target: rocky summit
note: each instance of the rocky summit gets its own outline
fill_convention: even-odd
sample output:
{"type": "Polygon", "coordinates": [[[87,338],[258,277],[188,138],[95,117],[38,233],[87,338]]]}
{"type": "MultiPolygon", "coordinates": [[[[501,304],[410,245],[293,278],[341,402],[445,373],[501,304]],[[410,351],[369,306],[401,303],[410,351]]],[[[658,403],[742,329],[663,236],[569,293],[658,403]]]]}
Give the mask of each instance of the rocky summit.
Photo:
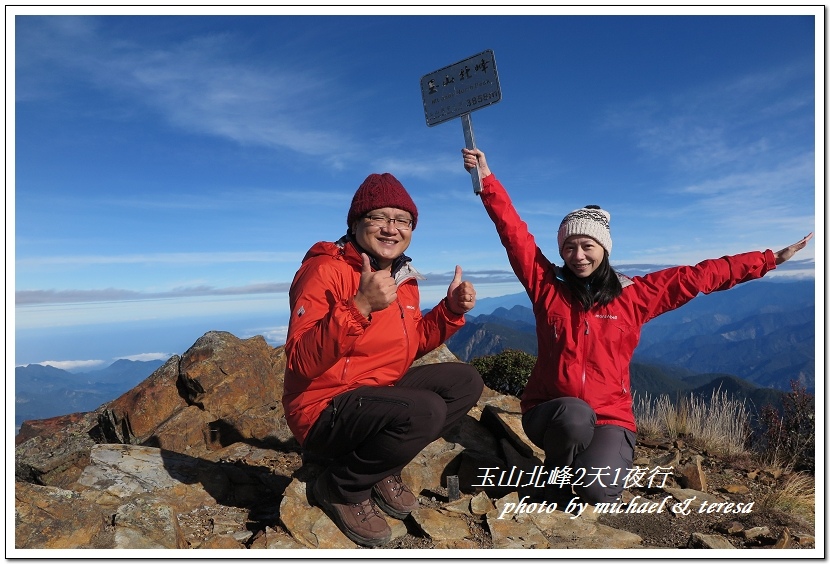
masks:
{"type": "MultiPolygon", "coordinates": [[[[285,357],[283,347],[271,348],[261,336],[243,340],[225,332],[208,332],[181,356],[174,356],[135,388],[93,411],[23,423],[15,442],[15,549],[358,549],[309,498],[309,493],[322,465],[306,460],[286,424],[281,403],[285,357]]],[[[753,528],[745,513],[723,514],[727,503],[745,509],[752,498],[752,489],[732,484],[729,490],[706,483],[706,457],[677,444],[655,445],[645,451],[638,448],[638,464],[677,468],[660,487],[626,492],[618,507],[583,507],[567,498],[556,504],[540,501],[542,453],[523,434],[518,399],[486,389],[476,407],[450,432],[428,446],[401,473],[418,498],[422,506],[403,521],[387,518],[394,535],[384,549],[484,549],[809,548],[815,543],[810,531],[777,524],[753,528]],[[673,542],[646,534],[645,524],[662,512],[678,531],[673,542]],[[699,508],[702,502],[719,508],[694,520],[670,512],[669,507],[699,508]],[[687,531],[685,523],[694,523],[698,530],[687,531]]],[[[459,361],[443,346],[417,362],[422,363],[459,361]]]]}

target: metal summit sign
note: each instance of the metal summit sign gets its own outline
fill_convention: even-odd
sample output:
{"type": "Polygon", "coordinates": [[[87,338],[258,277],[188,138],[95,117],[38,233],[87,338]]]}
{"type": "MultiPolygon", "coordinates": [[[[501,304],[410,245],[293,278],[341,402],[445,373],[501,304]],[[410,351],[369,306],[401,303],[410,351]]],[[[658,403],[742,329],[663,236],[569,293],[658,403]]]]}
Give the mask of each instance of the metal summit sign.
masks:
{"type": "MultiPolygon", "coordinates": [[[[474,150],[475,144],[470,113],[474,111],[493,104],[501,100],[501,92],[493,50],[487,50],[478,54],[423,76],[420,82],[426,122],[430,127],[461,116],[466,148],[474,150]]],[[[478,195],[481,191],[481,183],[477,167],[470,171],[474,192],[478,195]]]]}

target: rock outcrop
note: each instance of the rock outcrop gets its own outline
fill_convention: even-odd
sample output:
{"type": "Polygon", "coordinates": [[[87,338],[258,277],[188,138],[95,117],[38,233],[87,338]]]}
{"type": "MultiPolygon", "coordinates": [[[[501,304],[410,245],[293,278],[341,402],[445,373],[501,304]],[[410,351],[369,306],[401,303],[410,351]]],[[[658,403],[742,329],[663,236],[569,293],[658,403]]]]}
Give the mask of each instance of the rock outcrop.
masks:
{"type": "MultiPolygon", "coordinates": [[[[262,337],[241,340],[226,332],[208,332],[180,357],[175,355],[138,386],[95,411],[24,423],[15,443],[15,548],[309,549],[319,548],[358,549],[309,499],[308,492],[321,467],[312,461],[303,462],[300,449],[287,427],[281,404],[285,358],[283,347],[271,348],[262,337]]],[[[531,508],[526,493],[509,479],[487,480],[484,475],[513,470],[529,473],[541,465],[541,453],[526,437],[521,429],[518,399],[485,389],[480,401],[456,427],[426,448],[403,471],[404,479],[420,497],[422,507],[404,521],[388,518],[394,534],[390,548],[468,549],[473,548],[641,548],[640,536],[599,523],[596,513],[531,508]],[[458,477],[460,498],[448,499],[447,477],[458,477]]],[[[706,482],[698,460],[684,476],[687,488],[706,482]]],[[[458,361],[444,346],[418,362],[458,361]]],[[[696,536],[689,545],[720,547],[719,540],[696,536]]],[[[680,488],[671,495],[683,500],[691,490],[680,488]]]]}

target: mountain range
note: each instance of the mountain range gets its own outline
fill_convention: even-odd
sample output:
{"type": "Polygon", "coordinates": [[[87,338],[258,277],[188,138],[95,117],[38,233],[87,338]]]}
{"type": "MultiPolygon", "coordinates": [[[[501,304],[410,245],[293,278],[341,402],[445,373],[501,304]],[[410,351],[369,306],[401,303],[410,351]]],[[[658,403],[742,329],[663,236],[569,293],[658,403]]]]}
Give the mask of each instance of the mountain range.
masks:
{"type": "Polygon", "coordinates": [[[161,360],[143,361],[135,361],[119,359],[104,369],[87,372],[73,373],[47,365],[33,364],[15,367],[15,426],[19,427],[24,420],[40,419],[77,412],[92,411],[104,403],[112,400],[129,390],[152,373],[165,362],[161,360]]]}
{"type": "MultiPolygon", "coordinates": [[[[680,395],[693,391],[709,397],[714,389],[727,390],[760,406],[766,403],[779,404],[781,395],[790,390],[790,379],[798,380],[813,394],[815,383],[815,282],[811,280],[780,282],[757,281],[743,284],[731,290],[698,297],[679,309],[656,318],[645,325],[631,367],[632,389],[637,393],[680,395]]],[[[41,419],[70,413],[90,411],[128,391],[162,365],[163,361],[133,361],[121,359],[102,370],[77,373],[37,364],[15,367],[15,424],[17,428],[25,420],[41,419]]],[[[468,315],[466,325],[446,343],[449,350],[463,362],[515,348],[536,356],[535,320],[526,293],[481,299],[475,308],[479,315],[468,315]]]]}
{"type": "MultiPolygon", "coordinates": [[[[662,371],[667,380],[660,384],[666,391],[693,389],[709,380],[724,377],[744,381],[744,386],[790,391],[790,380],[796,380],[813,394],[815,387],[815,280],[798,280],[785,282],[755,281],[740,285],[728,291],[699,296],[684,306],[653,319],[643,327],[640,342],[633,359],[635,366],[651,366],[650,371],[662,371]],[[676,373],[677,368],[687,372],[681,376],[676,373]]],[[[447,341],[448,348],[461,360],[468,361],[476,357],[496,354],[506,349],[517,349],[537,356],[535,321],[526,293],[481,299],[475,311],[483,311],[478,315],[468,315],[466,325],[447,341]]],[[[635,372],[632,368],[632,387],[637,390],[635,372]]]]}

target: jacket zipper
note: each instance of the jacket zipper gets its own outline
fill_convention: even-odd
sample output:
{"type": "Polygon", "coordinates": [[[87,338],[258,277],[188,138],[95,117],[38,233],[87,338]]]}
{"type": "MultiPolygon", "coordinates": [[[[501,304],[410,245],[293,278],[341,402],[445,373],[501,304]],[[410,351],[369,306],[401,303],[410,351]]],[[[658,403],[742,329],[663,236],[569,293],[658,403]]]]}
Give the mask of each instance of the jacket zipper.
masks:
{"type": "Polygon", "coordinates": [[[586,396],[586,369],[587,359],[588,337],[590,333],[587,314],[583,317],[585,328],[582,361],[582,399],[584,400],[586,396]]]}
{"type": "Polygon", "coordinates": [[[403,401],[399,400],[383,398],[372,397],[358,396],[358,408],[362,407],[363,400],[366,400],[368,402],[381,402],[397,404],[405,407],[409,407],[409,404],[403,401]]]}
{"type": "Polygon", "coordinates": [[[344,363],[341,375],[341,379],[342,381],[346,381],[346,376],[350,362],[351,358],[351,356],[347,356],[344,363]]]}
{"type": "Polygon", "coordinates": [[[401,315],[401,319],[404,336],[404,340],[406,345],[406,350],[407,354],[406,358],[410,358],[410,340],[408,336],[408,331],[405,314],[405,310],[403,304],[399,301],[397,301],[401,315]]]}

